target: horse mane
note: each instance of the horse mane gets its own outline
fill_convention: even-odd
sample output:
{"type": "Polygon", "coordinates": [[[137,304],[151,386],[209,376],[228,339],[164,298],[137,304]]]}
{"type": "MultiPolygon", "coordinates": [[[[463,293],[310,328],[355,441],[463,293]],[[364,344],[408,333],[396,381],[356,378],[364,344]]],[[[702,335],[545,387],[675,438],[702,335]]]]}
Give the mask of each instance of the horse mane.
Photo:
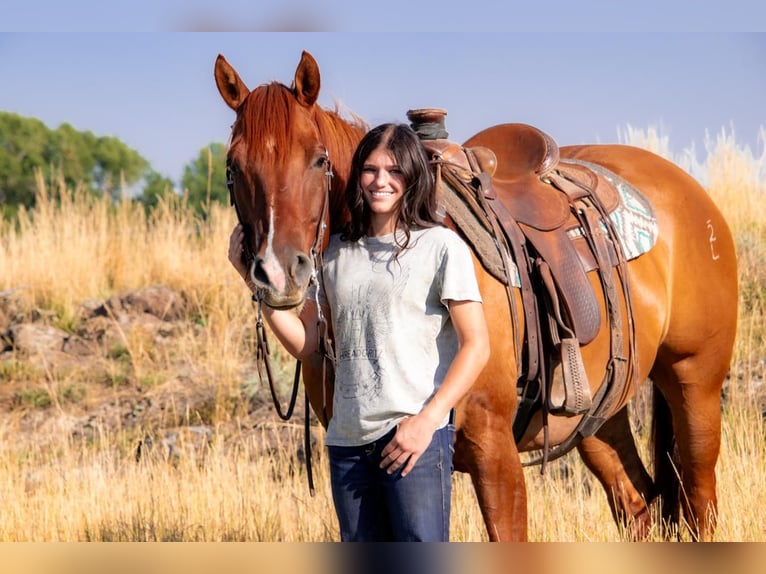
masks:
{"type": "Polygon", "coordinates": [[[331,156],[330,158],[336,167],[337,171],[347,174],[350,170],[352,156],[360,139],[369,128],[368,124],[357,116],[352,114],[352,118],[347,120],[342,117],[337,107],[333,110],[329,110],[316,106],[316,122],[322,138],[327,144],[331,156]]]}
{"type": "Polygon", "coordinates": [[[333,164],[334,175],[330,197],[330,233],[339,232],[349,217],[345,196],[345,191],[351,168],[351,162],[356,146],[369,127],[362,119],[354,115],[351,120],[343,119],[336,105],[336,110],[327,110],[316,105],[316,121],[322,138],[327,144],[330,159],[333,164]]]}

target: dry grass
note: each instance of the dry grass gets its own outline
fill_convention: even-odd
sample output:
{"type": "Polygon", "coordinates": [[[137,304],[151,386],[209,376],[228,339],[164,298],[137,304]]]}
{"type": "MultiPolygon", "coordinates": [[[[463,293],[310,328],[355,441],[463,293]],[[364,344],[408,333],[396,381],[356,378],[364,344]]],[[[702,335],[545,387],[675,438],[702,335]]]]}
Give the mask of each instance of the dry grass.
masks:
{"type": "MultiPolygon", "coordinates": [[[[0,291],[14,296],[23,310],[50,310],[55,324],[66,329],[77,319],[81,302],[93,297],[103,298],[139,287],[162,283],[182,293],[192,309],[194,326],[179,334],[173,350],[156,349],[139,337],[125,339],[132,380],[152,381],[157,388],[174,379],[178,363],[187,363],[204,372],[203,379],[216,395],[218,408],[206,416],[214,431],[209,444],[190,446],[182,457],[169,459],[158,452],[135,463],[136,435],[127,429],[99,427],[89,439],[73,438],[50,420],[65,420],[70,405],[59,400],[54,411],[41,409],[38,426],[30,434],[28,418],[9,411],[0,427],[0,489],[4,499],[0,522],[0,541],[139,541],[180,540],[319,541],[337,539],[325,461],[319,448],[314,463],[316,497],[309,497],[304,468],[293,455],[301,447],[298,433],[270,454],[263,454],[262,444],[274,440],[272,427],[231,433],[238,415],[230,399],[239,396],[253,349],[246,335],[254,319],[242,284],[226,260],[226,245],[235,217],[229,208],[212,205],[203,221],[180,200],[164,203],[150,216],[128,200],[113,206],[107,199],[89,197],[80,190],[47,189],[41,180],[37,209],[0,228],[0,291]]],[[[732,135],[723,133],[709,143],[704,162],[675,159],[695,170],[727,217],[736,236],[742,289],[739,335],[724,407],[723,445],[718,469],[720,498],[719,541],[766,541],[766,448],[762,415],[766,333],[764,326],[766,239],[766,160],[738,147],[732,135]]],[[[531,539],[541,541],[615,541],[623,538],[611,520],[604,493],[574,454],[567,456],[562,466],[553,466],[544,477],[535,468],[527,471],[531,539]]],[[[68,380],[50,379],[42,369],[5,357],[0,385],[25,384],[61,396],[55,389],[80,388],[79,402],[86,402],[96,391],[86,372],[68,380]]],[[[453,540],[487,539],[468,476],[455,476],[453,540]]],[[[628,131],[629,142],[646,147],[667,145],[654,132],[628,131]]],[[[321,431],[313,431],[321,445],[321,431]]]]}

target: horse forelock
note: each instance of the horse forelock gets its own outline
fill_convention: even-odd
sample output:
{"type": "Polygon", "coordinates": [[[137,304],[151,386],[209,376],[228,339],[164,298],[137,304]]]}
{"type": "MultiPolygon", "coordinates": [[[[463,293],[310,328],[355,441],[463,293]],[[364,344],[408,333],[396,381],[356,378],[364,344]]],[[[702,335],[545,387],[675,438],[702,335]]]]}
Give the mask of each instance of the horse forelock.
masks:
{"type": "Polygon", "coordinates": [[[242,142],[246,147],[247,158],[257,160],[265,160],[269,163],[283,163],[288,152],[291,129],[291,105],[298,105],[291,102],[292,96],[288,88],[277,81],[260,86],[251,92],[243,103],[232,132],[231,145],[235,146],[242,142]]]}

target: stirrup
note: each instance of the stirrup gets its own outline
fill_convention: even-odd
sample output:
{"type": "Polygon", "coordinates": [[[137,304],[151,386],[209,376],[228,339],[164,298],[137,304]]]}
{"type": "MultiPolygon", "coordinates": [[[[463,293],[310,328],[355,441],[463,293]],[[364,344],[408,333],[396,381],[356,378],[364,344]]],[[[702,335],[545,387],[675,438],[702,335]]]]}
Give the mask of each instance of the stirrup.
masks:
{"type": "Polygon", "coordinates": [[[556,415],[573,416],[588,412],[592,405],[592,400],[589,385],[577,339],[571,338],[563,338],[560,345],[561,361],[560,365],[561,371],[561,378],[553,376],[548,398],[548,406],[550,413],[556,415]]]}

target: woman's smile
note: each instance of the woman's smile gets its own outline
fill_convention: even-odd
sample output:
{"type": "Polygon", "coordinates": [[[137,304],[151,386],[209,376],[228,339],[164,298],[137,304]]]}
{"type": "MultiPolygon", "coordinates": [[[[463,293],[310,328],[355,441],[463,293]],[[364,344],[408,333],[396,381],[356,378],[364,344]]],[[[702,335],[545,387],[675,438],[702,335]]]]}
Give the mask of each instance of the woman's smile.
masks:
{"type": "Polygon", "coordinates": [[[405,188],[404,177],[392,153],[384,147],[379,147],[372,152],[364,163],[360,178],[360,183],[367,203],[371,212],[371,225],[370,234],[377,236],[395,232],[396,219],[398,212],[399,204],[402,199],[405,188]]]}

